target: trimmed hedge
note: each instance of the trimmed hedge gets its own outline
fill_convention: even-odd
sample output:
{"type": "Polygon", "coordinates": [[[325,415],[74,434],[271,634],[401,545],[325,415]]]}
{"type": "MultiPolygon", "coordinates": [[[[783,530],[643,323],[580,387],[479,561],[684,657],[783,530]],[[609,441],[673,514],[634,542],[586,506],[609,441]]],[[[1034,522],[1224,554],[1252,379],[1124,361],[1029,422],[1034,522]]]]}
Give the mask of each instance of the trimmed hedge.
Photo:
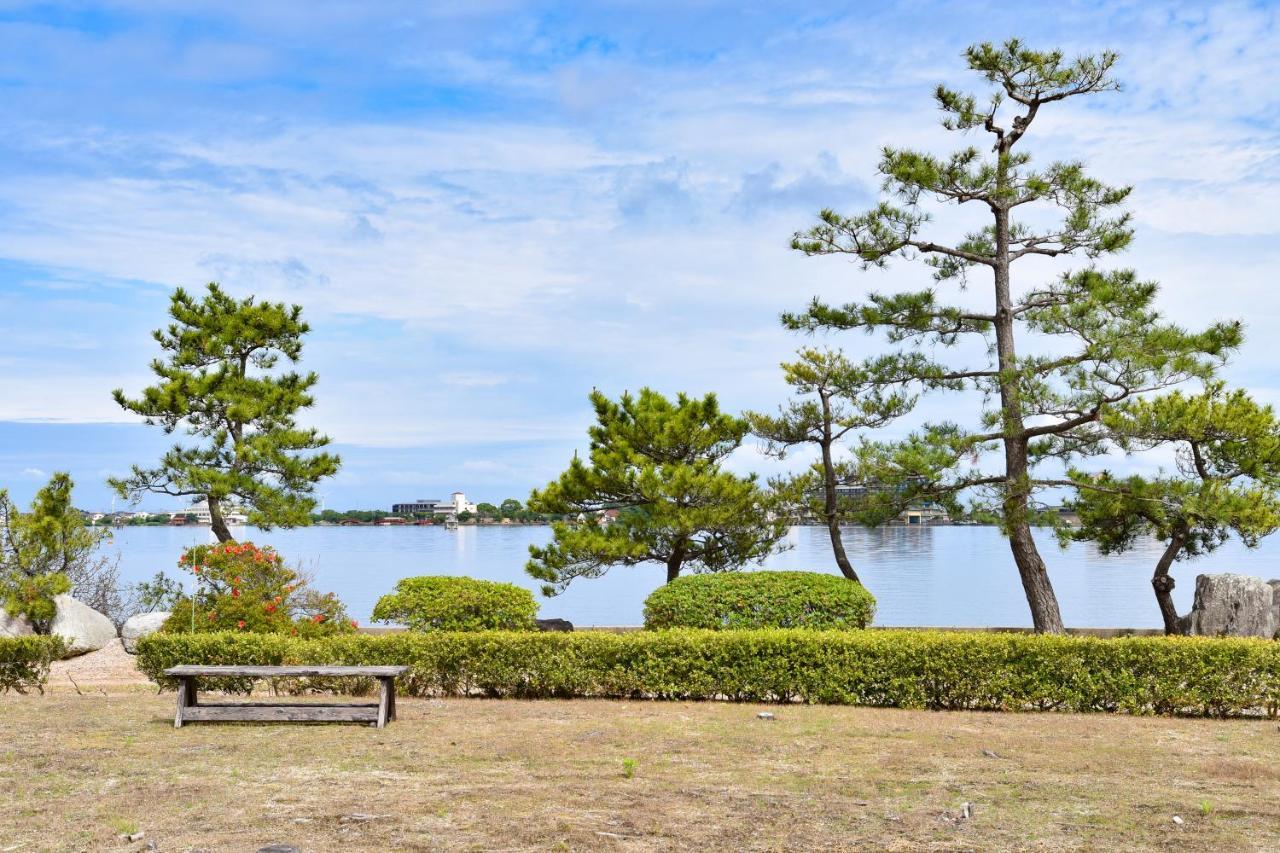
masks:
{"type": "Polygon", "coordinates": [[[0,694],[13,690],[22,694],[33,688],[42,693],[53,661],[61,659],[66,652],[66,641],[60,636],[23,636],[19,637],[0,637],[0,694]]]}
{"type": "MultiPolygon", "coordinates": [[[[411,669],[398,684],[409,696],[592,697],[823,703],[913,708],[1023,711],[1027,710],[1225,716],[1266,712],[1274,716],[1280,701],[1280,643],[1261,640],[1169,637],[1096,638],[894,630],[859,632],[774,629],[755,631],[572,632],[449,632],[343,636],[314,640],[248,634],[152,635],[139,640],[138,667],[165,687],[162,669],[179,664],[407,664],[411,669]]],[[[305,691],[313,686],[302,681],[293,688],[305,691]]]]}
{"type": "Polygon", "coordinates": [[[399,623],[414,631],[536,630],[537,605],[530,591],[510,583],[495,582],[459,576],[421,576],[402,579],[397,583],[395,592],[381,597],[375,606],[372,615],[374,621],[399,623]]]}
{"type": "Polygon", "coordinates": [[[718,629],[806,628],[811,629],[862,629],[872,622],[876,600],[863,586],[836,575],[797,571],[750,571],[684,576],[658,588],[646,599],[644,609],[645,627],[651,629],[689,628],[718,629]]]}

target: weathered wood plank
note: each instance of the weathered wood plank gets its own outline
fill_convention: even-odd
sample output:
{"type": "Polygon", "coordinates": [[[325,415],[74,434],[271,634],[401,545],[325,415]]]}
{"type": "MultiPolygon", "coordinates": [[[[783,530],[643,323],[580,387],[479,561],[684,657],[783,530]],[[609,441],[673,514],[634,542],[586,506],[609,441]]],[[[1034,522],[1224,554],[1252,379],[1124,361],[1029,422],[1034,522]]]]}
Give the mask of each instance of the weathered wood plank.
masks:
{"type": "Polygon", "coordinates": [[[190,683],[188,679],[182,679],[179,683],[177,691],[176,704],[176,709],[174,723],[174,728],[181,728],[184,724],[184,714],[187,704],[187,692],[190,683]]]}
{"type": "Polygon", "coordinates": [[[236,721],[255,722],[357,722],[378,724],[379,706],[337,705],[248,705],[228,706],[220,705],[203,705],[185,709],[184,722],[213,721],[224,722],[236,721]]]}
{"type": "Polygon", "coordinates": [[[262,678],[285,677],[371,677],[384,678],[401,676],[408,670],[408,666],[352,666],[330,665],[282,666],[202,665],[181,665],[164,670],[165,674],[172,677],[245,677],[262,678]]]}
{"type": "Polygon", "coordinates": [[[376,724],[378,728],[385,728],[389,720],[391,699],[394,694],[394,679],[388,678],[382,678],[380,681],[380,697],[376,724]]]}

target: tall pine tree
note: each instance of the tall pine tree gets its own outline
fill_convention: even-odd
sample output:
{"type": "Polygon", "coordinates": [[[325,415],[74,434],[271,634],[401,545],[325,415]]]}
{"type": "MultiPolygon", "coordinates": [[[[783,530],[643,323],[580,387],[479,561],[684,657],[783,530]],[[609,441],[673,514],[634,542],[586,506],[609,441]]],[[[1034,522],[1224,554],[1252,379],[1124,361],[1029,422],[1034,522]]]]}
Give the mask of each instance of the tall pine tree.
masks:
{"type": "Polygon", "coordinates": [[[1062,632],[1064,625],[1046,566],[1031,534],[1037,464],[1101,452],[1106,438],[1096,422],[1111,405],[1195,377],[1207,377],[1240,337],[1238,325],[1224,322],[1194,334],[1163,320],[1152,307],[1157,287],[1126,271],[1079,270],[1047,286],[1016,287],[1013,266],[1026,258],[1095,257],[1125,249],[1132,237],[1128,214],[1118,211],[1131,189],[1108,186],[1089,176],[1079,162],[1059,162],[1037,170],[1020,144],[1043,108],[1065,100],[1118,89],[1111,75],[1117,56],[1110,52],[1068,60],[1059,51],[1033,52],[1014,39],[1000,46],[983,43],[965,51],[968,66],[996,87],[987,101],[939,85],[934,93],[948,131],[986,131],[991,143],[989,155],[970,145],[946,157],[886,147],[879,166],[889,200],[853,218],[824,209],[816,226],[794,237],[792,247],[809,255],[852,255],[866,268],[885,266],[892,257],[923,258],[937,281],[964,284],[974,270],[990,275],[986,299],[953,305],[940,302],[935,285],[915,291],[869,295],[865,301],[834,307],[815,300],[805,312],[783,316],[786,326],[800,330],[858,329],[883,332],[898,349],[878,361],[879,382],[915,384],[926,389],[976,389],[984,402],[976,430],[941,424],[896,451],[910,469],[912,452],[923,446],[946,447],[956,465],[946,478],[938,471],[935,491],[987,490],[1010,544],[1037,632],[1062,632]],[[951,245],[924,233],[929,217],[922,204],[928,200],[980,210],[988,223],[951,245]],[[961,340],[980,339],[987,357],[976,364],[950,363],[937,358],[961,340]],[[998,451],[999,466],[995,471],[959,470],[962,460],[988,450],[998,451]]]}
{"type": "Polygon", "coordinates": [[[148,492],[207,502],[214,534],[222,543],[233,539],[223,513],[229,501],[238,501],[248,508],[250,523],[263,528],[307,525],[316,503],[312,495],[318,481],[337,472],[341,460],[330,452],[310,453],[329,444],[329,437],[296,425],[297,412],[314,404],[311,392],[318,375],[275,371],[282,357],[293,364],[301,358],[303,337],[311,328],[301,319],[302,307],[232,297],[212,282],[202,300],[178,288],[170,300],[171,325],[153,332],[166,357],[152,362],[151,369],[160,380],[133,399],[116,389],[112,396],[121,407],[172,434],[181,428],[194,442],[174,445],[153,468],[133,466],[131,476],[108,480],[118,494],[133,500],[148,492]]]}

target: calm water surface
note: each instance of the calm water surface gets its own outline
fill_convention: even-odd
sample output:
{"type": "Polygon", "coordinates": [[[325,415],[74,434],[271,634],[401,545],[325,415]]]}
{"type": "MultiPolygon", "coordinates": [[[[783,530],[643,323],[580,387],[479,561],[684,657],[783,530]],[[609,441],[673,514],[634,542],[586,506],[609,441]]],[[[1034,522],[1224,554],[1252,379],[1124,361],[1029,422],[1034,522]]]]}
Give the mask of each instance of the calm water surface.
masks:
{"type": "MultiPolygon", "coordinates": [[[[878,600],[876,624],[894,626],[1031,626],[1030,618],[1007,543],[993,527],[943,526],[935,527],[848,528],[844,543],[859,574],[878,600]]],[[[299,563],[314,576],[317,589],[336,592],[354,617],[367,624],[374,603],[403,577],[428,574],[459,575],[517,583],[537,592],[538,583],[524,573],[528,545],[548,542],[551,529],[541,526],[485,526],[447,530],[435,527],[315,527],[265,533],[251,528],[236,530],[237,538],[274,546],[291,564],[299,563]]],[[[1103,557],[1092,546],[1080,544],[1061,551],[1050,533],[1037,535],[1068,625],[1079,627],[1160,627],[1160,620],[1148,579],[1161,547],[1153,541],[1121,557],[1103,557]]],[[[575,581],[566,593],[541,601],[541,616],[565,618],[581,626],[642,624],[642,600],[663,581],[662,566],[613,567],[604,578],[575,581]]],[[[110,548],[119,553],[123,581],[144,580],[159,570],[187,579],[175,566],[183,548],[209,540],[208,528],[135,527],[116,530],[110,548]]],[[[1280,543],[1272,539],[1252,551],[1233,541],[1205,559],[1175,566],[1175,598],[1181,611],[1190,608],[1196,573],[1233,571],[1269,578],[1280,577],[1280,543]]],[[[789,533],[790,550],[768,559],[765,567],[836,572],[824,527],[794,527],[789,533]]]]}

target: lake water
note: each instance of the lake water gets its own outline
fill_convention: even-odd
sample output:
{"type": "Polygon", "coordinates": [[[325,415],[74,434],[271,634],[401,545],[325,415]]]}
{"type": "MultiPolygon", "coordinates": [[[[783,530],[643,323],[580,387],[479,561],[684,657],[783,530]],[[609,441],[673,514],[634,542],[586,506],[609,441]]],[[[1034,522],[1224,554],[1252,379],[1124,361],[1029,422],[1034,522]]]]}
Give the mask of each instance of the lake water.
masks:
{"type": "MultiPolygon", "coordinates": [[[[995,528],[980,526],[897,527],[876,529],[850,528],[845,531],[846,548],[863,581],[877,598],[876,624],[892,626],[1031,626],[1030,617],[1008,546],[995,528]]],[[[457,575],[512,582],[537,591],[539,584],[523,572],[528,546],[550,540],[548,526],[464,526],[452,531],[437,527],[331,527],[263,531],[236,529],[237,538],[274,546],[291,565],[299,564],[313,575],[317,589],[336,592],[354,618],[366,625],[375,601],[403,577],[430,574],[457,575]]],[[[1153,541],[1123,556],[1102,557],[1091,545],[1077,544],[1061,551],[1048,530],[1037,535],[1069,627],[1161,627],[1149,579],[1161,547],[1153,541]]],[[[664,579],[664,569],[656,564],[611,569],[604,578],[574,581],[567,592],[550,599],[538,595],[543,618],[561,617],[581,626],[641,625],[643,600],[664,579]]],[[[175,577],[190,578],[175,566],[184,548],[210,539],[207,527],[136,527],[117,530],[108,549],[119,552],[122,580],[144,580],[160,569],[175,577]]],[[[1207,558],[1175,566],[1175,598],[1182,612],[1190,608],[1196,573],[1233,571],[1267,578],[1280,577],[1280,543],[1271,538],[1252,551],[1233,541],[1207,558]]],[[[826,530],[819,527],[795,527],[787,539],[790,549],[766,561],[766,568],[835,571],[826,530]]]]}

